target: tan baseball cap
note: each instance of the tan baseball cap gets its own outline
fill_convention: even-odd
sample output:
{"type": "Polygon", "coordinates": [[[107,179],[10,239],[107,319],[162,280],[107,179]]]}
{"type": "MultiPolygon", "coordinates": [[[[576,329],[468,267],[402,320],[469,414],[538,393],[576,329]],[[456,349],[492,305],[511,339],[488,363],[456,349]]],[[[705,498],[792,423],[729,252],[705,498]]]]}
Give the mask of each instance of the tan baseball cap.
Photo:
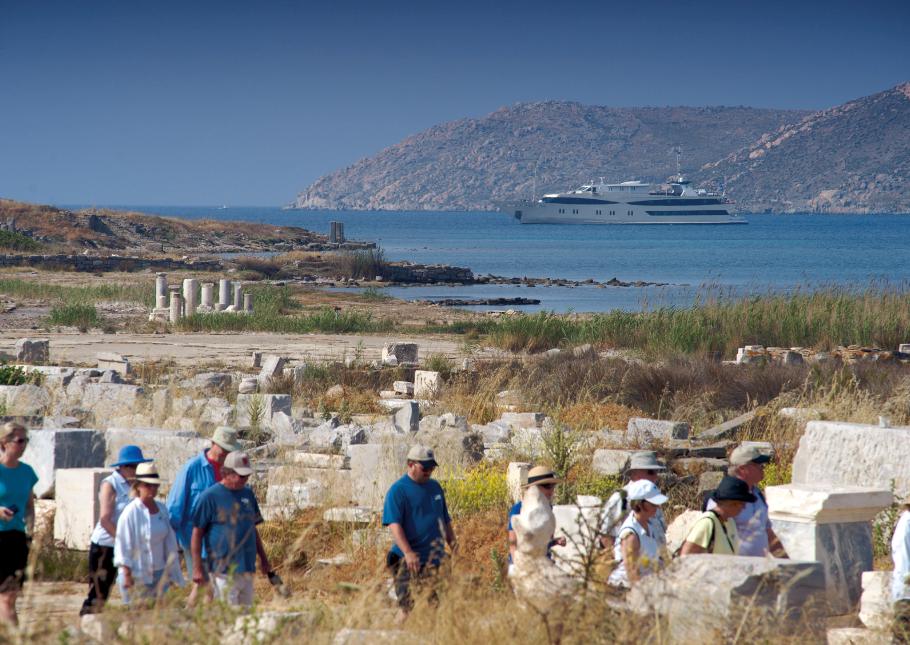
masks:
{"type": "Polygon", "coordinates": [[[741,445],[732,452],[729,459],[731,466],[740,466],[752,462],[759,464],[764,464],[771,461],[771,457],[760,449],[757,445],[741,445]]]}
{"type": "Polygon", "coordinates": [[[244,476],[252,475],[254,471],[251,465],[250,459],[247,453],[238,451],[233,451],[226,456],[223,467],[232,470],[238,474],[244,476]]]}
{"type": "Polygon", "coordinates": [[[434,465],[438,465],[435,459],[435,453],[431,448],[418,444],[412,446],[407,455],[407,460],[424,463],[430,462],[434,465]]]}

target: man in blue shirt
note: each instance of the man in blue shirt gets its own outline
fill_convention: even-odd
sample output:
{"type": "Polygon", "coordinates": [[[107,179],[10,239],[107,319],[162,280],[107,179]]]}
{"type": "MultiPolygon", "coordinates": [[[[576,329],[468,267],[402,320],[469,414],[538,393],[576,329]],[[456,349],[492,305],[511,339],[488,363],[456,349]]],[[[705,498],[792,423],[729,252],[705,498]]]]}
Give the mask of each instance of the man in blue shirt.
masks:
{"type": "Polygon", "coordinates": [[[242,452],[230,452],[222,467],[222,481],[206,490],[197,500],[193,513],[193,529],[191,541],[194,583],[203,584],[207,581],[202,555],[204,544],[207,564],[213,583],[216,598],[235,606],[251,606],[253,602],[253,579],[257,554],[260,558],[263,572],[269,575],[271,568],[256,527],[263,521],[255,495],[245,483],[253,472],[248,455],[242,452]]]}
{"type": "Polygon", "coordinates": [[[413,605],[410,593],[410,583],[413,578],[425,576],[436,570],[445,556],[445,543],[454,548],[455,538],[442,487],[430,477],[437,464],[433,451],[425,446],[414,445],[407,454],[407,472],[391,486],[386,495],[383,512],[383,525],[389,526],[394,544],[387,557],[387,563],[395,578],[395,589],[400,608],[399,619],[404,620],[413,605]]]}
{"type": "MultiPolygon", "coordinates": [[[[194,566],[191,554],[191,538],[193,527],[193,512],[196,502],[203,492],[222,479],[221,468],[228,454],[240,448],[237,439],[237,430],[227,427],[217,427],[210,446],[184,464],[176,476],[167,498],[167,506],[171,524],[176,532],[178,544],[184,554],[188,575],[192,577],[194,566]]],[[[198,587],[195,581],[187,602],[190,607],[195,603],[198,587]]]]}

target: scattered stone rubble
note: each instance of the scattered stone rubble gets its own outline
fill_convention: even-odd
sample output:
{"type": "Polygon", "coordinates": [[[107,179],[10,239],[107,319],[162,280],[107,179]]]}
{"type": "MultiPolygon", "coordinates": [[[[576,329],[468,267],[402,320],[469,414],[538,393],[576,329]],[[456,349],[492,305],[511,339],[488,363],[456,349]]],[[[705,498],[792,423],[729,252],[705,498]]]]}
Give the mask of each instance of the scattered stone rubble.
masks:
{"type": "MultiPolygon", "coordinates": [[[[57,500],[53,536],[69,548],[84,549],[99,511],[94,491],[116,453],[127,443],[138,443],[157,463],[164,481],[172,481],[182,463],[207,445],[212,430],[220,424],[269,432],[269,444],[255,448],[265,490],[262,507],[267,518],[283,517],[301,509],[322,508],[325,520],[355,525],[357,544],[386,545],[389,535],[375,529],[386,489],[404,472],[407,449],[416,441],[432,446],[443,464],[469,464],[518,452],[539,459],[545,434],[556,428],[554,420],[539,412],[516,412],[521,393],[503,391],[496,399],[502,414],[489,424],[472,424],[454,413],[424,414],[445,383],[441,373],[418,369],[413,380],[394,383],[395,398],[380,399],[388,408],[387,414],[357,415],[345,424],[336,416],[321,420],[294,408],[290,395],[263,391],[300,373],[284,356],[259,356],[259,375],[209,371],[159,385],[137,384],[127,356],[100,354],[97,369],[27,364],[24,369],[42,374],[41,385],[0,386],[7,412],[29,420],[31,441],[24,456],[39,476],[36,494],[57,500]]],[[[796,615],[820,638],[824,613],[845,614],[859,612],[866,629],[858,636],[872,638],[888,622],[887,579],[872,570],[872,519],[896,497],[910,495],[908,428],[809,420],[794,459],[792,483],[765,489],[776,531],[793,560],[705,556],[674,561],[665,572],[650,578],[627,597],[631,611],[662,614],[668,621],[671,642],[687,642],[727,636],[742,623],[744,605],[784,633],[797,632],[796,615]],[[708,598],[695,612],[687,591],[709,589],[708,598]]],[[[553,506],[525,493],[525,506],[516,523],[519,536],[518,577],[512,581],[521,600],[537,608],[568,598],[601,527],[604,500],[582,495],[573,504],[553,506]],[[566,547],[554,547],[555,563],[541,557],[540,536],[552,532],[567,539],[566,547]]],[[[694,435],[684,422],[631,418],[625,430],[605,430],[592,435],[593,470],[619,478],[627,468],[633,449],[652,448],[668,463],[665,482],[688,482],[704,493],[716,487],[742,422],[694,435]]],[[[392,342],[383,349],[383,364],[419,365],[417,345],[392,342]]],[[[508,465],[507,481],[512,499],[520,497],[530,464],[517,461],[508,465]]],[[[682,513],[668,528],[668,540],[676,545],[697,513],[682,513]]],[[[854,638],[841,630],[830,638],[854,638]]],[[[811,416],[788,413],[791,418],[805,420],[811,416]]],[[[771,444],[756,444],[770,452],[771,444]]]]}

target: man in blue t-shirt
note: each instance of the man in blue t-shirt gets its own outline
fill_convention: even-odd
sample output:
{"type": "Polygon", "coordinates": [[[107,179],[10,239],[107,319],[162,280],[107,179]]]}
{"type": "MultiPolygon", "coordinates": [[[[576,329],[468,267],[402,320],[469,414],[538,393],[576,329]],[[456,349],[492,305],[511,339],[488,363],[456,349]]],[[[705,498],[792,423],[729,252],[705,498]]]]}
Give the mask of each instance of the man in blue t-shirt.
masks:
{"type": "Polygon", "coordinates": [[[200,585],[205,584],[206,578],[201,557],[203,544],[207,555],[206,560],[213,583],[216,598],[234,606],[251,606],[253,602],[253,579],[257,554],[260,559],[263,572],[269,575],[271,568],[256,526],[263,521],[255,495],[245,483],[253,472],[248,455],[242,452],[230,452],[221,468],[222,479],[200,495],[193,510],[193,528],[191,542],[194,582],[200,585]]]}
{"type": "Polygon", "coordinates": [[[383,525],[390,527],[394,544],[387,557],[387,564],[395,577],[395,589],[400,609],[399,619],[404,619],[412,606],[410,583],[413,577],[422,576],[436,570],[445,556],[445,543],[454,548],[455,538],[442,487],[430,477],[437,464],[433,451],[425,446],[414,445],[407,454],[407,472],[391,486],[385,497],[383,513],[383,525]]]}
{"type": "MultiPolygon", "coordinates": [[[[562,482],[551,469],[542,466],[538,466],[530,469],[526,483],[522,486],[524,490],[531,486],[537,486],[546,498],[551,501],[557,484],[562,482]]],[[[508,574],[512,575],[513,565],[513,556],[517,546],[517,538],[512,524],[513,518],[521,513],[522,501],[518,500],[511,508],[509,512],[507,529],[509,546],[509,565],[508,574]]],[[[548,548],[547,556],[553,558],[550,549],[554,546],[566,546],[566,537],[551,539],[548,548]]]]}

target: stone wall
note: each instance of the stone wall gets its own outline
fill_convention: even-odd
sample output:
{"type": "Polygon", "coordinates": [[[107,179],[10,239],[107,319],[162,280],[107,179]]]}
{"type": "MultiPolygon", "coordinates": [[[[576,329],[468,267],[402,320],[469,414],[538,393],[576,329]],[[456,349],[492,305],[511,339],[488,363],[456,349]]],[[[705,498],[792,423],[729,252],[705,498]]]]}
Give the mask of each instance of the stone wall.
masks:
{"type": "Polygon", "coordinates": [[[215,260],[182,260],[166,258],[146,258],[123,256],[104,256],[59,254],[51,255],[18,255],[2,254],[0,258],[0,267],[14,267],[18,266],[39,267],[49,269],[82,272],[125,272],[147,270],[178,270],[219,271],[223,269],[222,262],[215,260]]]}

